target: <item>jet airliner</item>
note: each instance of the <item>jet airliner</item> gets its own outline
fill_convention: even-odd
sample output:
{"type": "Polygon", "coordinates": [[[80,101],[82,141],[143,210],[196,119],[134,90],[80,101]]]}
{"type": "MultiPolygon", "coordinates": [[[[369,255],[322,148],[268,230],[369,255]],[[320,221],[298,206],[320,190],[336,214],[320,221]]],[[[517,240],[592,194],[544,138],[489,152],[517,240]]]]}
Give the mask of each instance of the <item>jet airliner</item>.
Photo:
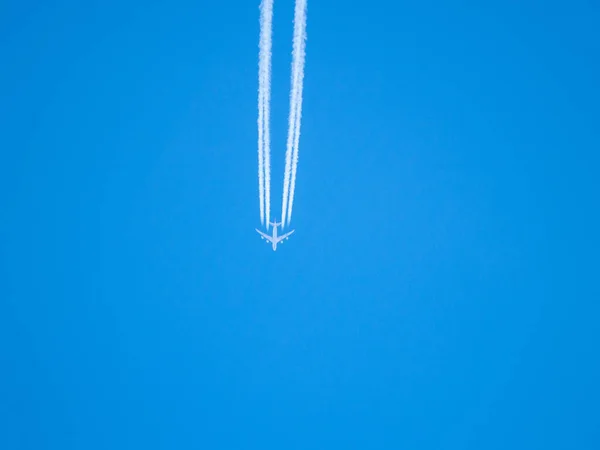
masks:
{"type": "Polygon", "coordinates": [[[270,225],[273,225],[273,234],[274,235],[270,236],[264,233],[257,229],[256,230],[261,236],[262,239],[266,239],[267,241],[272,243],[273,251],[276,251],[277,244],[288,238],[296,230],[293,230],[280,236],[277,235],[277,226],[282,224],[275,221],[274,223],[269,222],[270,225]]]}

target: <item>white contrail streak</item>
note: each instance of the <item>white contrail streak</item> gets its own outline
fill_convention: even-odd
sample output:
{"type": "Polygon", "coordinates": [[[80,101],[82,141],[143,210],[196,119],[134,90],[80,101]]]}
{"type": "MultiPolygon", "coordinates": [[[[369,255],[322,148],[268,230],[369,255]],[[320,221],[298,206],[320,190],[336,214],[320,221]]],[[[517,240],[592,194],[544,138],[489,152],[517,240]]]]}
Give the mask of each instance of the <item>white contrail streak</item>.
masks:
{"type": "Polygon", "coordinates": [[[260,214],[261,224],[264,224],[264,155],[263,130],[264,126],[263,124],[264,120],[263,115],[264,112],[263,107],[263,95],[260,86],[260,78],[259,78],[258,121],[258,169],[259,191],[260,214]]]}
{"type": "Polygon", "coordinates": [[[271,67],[272,29],[273,0],[262,0],[260,7],[261,11],[260,20],[259,63],[259,82],[258,105],[258,161],[259,195],[261,222],[264,225],[266,217],[267,229],[270,218],[270,89],[271,67]]]}
{"type": "Polygon", "coordinates": [[[287,146],[286,149],[286,160],[284,176],[284,185],[282,207],[282,218],[283,226],[291,221],[292,208],[294,199],[300,131],[305,55],[306,25],[306,0],[296,0],[295,10],[293,48],[291,92],[290,99],[290,110],[287,146]]]}
{"type": "Polygon", "coordinates": [[[288,133],[285,158],[284,181],[282,201],[282,226],[285,226],[287,208],[289,197],[289,187],[291,172],[291,166],[294,138],[294,131],[296,124],[295,115],[296,117],[297,81],[296,83],[297,73],[296,67],[297,63],[296,52],[296,45],[295,32],[294,35],[294,50],[292,64],[291,84],[290,103],[290,108],[288,126],[288,133]]]}
{"type": "Polygon", "coordinates": [[[300,132],[300,128],[302,112],[303,87],[305,56],[306,24],[306,0],[301,0],[300,12],[301,32],[301,43],[299,51],[298,75],[297,82],[298,83],[296,109],[296,117],[295,115],[296,124],[294,128],[295,137],[294,138],[294,152],[292,158],[292,165],[288,212],[287,222],[289,223],[291,220],[295,191],[296,176],[297,170],[300,132]]]}

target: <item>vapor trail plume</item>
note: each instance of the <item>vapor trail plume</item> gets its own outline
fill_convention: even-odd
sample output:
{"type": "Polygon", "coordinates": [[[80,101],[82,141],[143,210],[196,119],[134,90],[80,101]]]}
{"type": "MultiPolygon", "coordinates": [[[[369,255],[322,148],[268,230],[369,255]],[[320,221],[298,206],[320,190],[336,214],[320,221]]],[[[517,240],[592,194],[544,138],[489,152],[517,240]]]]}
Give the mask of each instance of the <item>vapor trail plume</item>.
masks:
{"type": "Polygon", "coordinates": [[[289,201],[287,222],[289,223],[291,220],[295,191],[296,177],[298,161],[298,155],[300,132],[300,126],[302,111],[302,95],[303,87],[302,82],[304,73],[302,70],[298,97],[296,119],[294,146],[294,151],[292,159],[292,164],[290,188],[289,201]]]}
{"type": "Polygon", "coordinates": [[[263,95],[260,88],[260,77],[259,79],[258,119],[258,169],[259,191],[260,215],[261,224],[264,224],[264,143],[263,138],[264,123],[263,113],[264,115],[263,102],[263,95]]]}
{"type": "Polygon", "coordinates": [[[293,48],[292,75],[292,84],[290,100],[290,110],[288,136],[286,152],[286,160],[284,178],[284,184],[282,210],[282,218],[283,226],[285,226],[287,212],[287,224],[291,221],[292,210],[295,190],[295,184],[298,160],[298,153],[302,107],[302,101],[305,55],[306,25],[306,0],[296,0],[295,10],[293,48]]]}
{"type": "Polygon", "coordinates": [[[259,196],[261,223],[264,224],[266,217],[267,228],[269,223],[270,213],[270,89],[271,67],[272,29],[273,0],[262,0],[260,7],[261,11],[260,20],[259,63],[258,120],[258,160],[259,196]]]}

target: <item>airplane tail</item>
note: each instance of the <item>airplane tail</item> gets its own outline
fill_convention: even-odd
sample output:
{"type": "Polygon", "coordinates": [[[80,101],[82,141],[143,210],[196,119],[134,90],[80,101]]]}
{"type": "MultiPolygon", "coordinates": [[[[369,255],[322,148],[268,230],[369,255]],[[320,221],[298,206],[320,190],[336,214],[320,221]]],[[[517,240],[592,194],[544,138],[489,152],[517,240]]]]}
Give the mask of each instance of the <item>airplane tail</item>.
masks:
{"type": "Polygon", "coordinates": [[[281,225],[281,223],[277,223],[275,219],[275,222],[269,222],[269,224],[275,227],[276,227],[280,225],[281,225]]]}

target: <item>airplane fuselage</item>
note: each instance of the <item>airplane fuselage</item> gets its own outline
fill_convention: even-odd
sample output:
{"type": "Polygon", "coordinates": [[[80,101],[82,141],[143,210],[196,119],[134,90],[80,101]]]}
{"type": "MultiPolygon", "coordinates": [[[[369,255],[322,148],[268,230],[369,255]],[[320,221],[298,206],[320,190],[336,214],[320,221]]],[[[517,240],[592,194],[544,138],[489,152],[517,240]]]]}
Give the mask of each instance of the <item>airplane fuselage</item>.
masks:
{"type": "Polygon", "coordinates": [[[277,238],[277,226],[274,226],[273,229],[273,236],[272,245],[273,251],[276,251],[277,243],[278,243],[277,238]]]}

